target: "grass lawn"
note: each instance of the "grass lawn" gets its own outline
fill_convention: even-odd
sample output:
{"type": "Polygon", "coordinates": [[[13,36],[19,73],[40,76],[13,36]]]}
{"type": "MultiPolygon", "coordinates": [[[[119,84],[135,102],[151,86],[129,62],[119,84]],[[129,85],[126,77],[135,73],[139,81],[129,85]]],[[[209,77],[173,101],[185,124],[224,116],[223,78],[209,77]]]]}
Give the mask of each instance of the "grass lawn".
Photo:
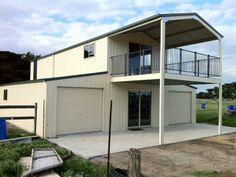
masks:
{"type": "MultiPolygon", "coordinates": [[[[94,164],[87,160],[73,154],[72,154],[67,150],[56,145],[51,143],[44,139],[37,139],[30,143],[20,143],[12,144],[8,142],[0,142],[0,177],[20,177],[22,173],[24,168],[20,162],[20,158],[23,157],[30,156],[31,154],[32,148],[55,148],[55,149],[64,161],[64,165],[55,169],[55,170],[60,176],[65,177],[70,177],[74,175],[79,172],[84,172],[85,176],[94,177],[104,177],[106,173],[106,166],[103,164],[94,164]]],[[[18,135],[22,136],[23,135],[31,135],[24,131],[13,126],[9,126],[8,132],[10,137],[14,137],[18,135]]]]}
{"type": "MultiPolygon", "coordinates": [[[[197,100],[197,123],[203,123],[214,124],[214,125],[218,124],[218,101],[212,100],[208,100],[201,99],[197,100]],[[206,109],[201,109],[201,103],[206,103],[206,109]]],[[[234,101],[223,101],[223,120],[222,122],[224,126],[227,126],[236,127],[236,115],[232,116],[226,115],[227,106],[230,105],[236,105],[236,100],[232,100],[234,101]]]]}
{"type": "Polygon", "coordinates": [[[8,139],[13,138],[23,137],[27,136],[31,136],[35,135],[34,133],[30,133],[22,129],[18,128],[13,125],[9,123],[7,123],[7,127],[8,131],[7,136],[8,139]]]}

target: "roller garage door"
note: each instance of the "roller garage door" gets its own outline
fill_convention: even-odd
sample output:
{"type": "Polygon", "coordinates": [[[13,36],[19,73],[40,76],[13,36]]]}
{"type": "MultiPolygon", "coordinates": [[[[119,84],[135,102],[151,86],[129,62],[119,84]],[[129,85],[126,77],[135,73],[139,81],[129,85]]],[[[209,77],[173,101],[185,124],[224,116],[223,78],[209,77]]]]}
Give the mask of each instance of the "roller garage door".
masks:
{"type": "Polygon", "coordinates": [[[186,123],[190,123],[191,121],[191,105],[192,101],[191,100],[191,92],[183,92],[173,91],[169,91],[168,94],[167,108],[167,112],[169,123],[170,124],[186,123]]]}
{"type": "Polygon", "coordinates": [[[96,131],[102,130],[102,107],[103,103],[102,94],[102,89],[79,88],[58,87],[57,96],[57,120],[56,125],[57,131],[57,135],[73,133],[81,132],[96,131]]]}

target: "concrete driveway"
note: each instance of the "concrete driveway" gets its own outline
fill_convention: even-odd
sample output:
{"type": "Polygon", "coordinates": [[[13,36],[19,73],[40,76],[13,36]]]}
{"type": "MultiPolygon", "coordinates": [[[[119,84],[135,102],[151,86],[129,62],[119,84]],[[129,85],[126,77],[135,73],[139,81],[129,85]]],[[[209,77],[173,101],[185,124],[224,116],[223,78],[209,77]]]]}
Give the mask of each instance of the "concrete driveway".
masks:
{"type": "MultiPolygon", "coordinates": [[[[88,159],[107,154],[107,146],[108,136],[107,132],[94,132],[90,133],[84,133],[65,135],[54,138],[48,140],[70,150],[74,153],[88,159]]],[[[137,131],[130,131],[130,130],[119,132],[112,132],[111,149],[111,153],[126,151],[132,148],[143,148],[158,145],[158,129],[150,128],[137,131]]],[[[177,125],[173,125],[165,128],[165,134],[164,141],[165,139],[165,144],[195,139],[217,135],[217,126],[212,125],[198,124],[193,125],[191,124],[181,124],[177,125]]],[[[227,133],[236,132],[236,128],[227,127],[223,127],[223,133],[227,133]]]]}

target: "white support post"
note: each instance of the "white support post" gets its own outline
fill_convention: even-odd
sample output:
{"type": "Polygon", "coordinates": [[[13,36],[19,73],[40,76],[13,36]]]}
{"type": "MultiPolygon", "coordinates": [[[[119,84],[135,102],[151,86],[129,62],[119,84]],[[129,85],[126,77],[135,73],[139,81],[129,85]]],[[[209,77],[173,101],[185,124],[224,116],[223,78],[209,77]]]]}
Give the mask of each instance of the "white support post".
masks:
{"type": "Polygon", "coordinates": [[[219,102],[218,110],[219,108],[218,113],[218,134],[221,134],[222,132],[222,39],[219,39],[218,42],[218,54],[220,59],[219,62],[219,71],[220,77],[219,92],[219,97],[218,100],[219,98],[218,102],[219,102]]]}
{"type": "Polygon", "coordinates": [[[164,66],[165,60],[165,33],[166,19],[162,19],[160,23],[160,59],[160,78],[159,95],[159,143],[160,145],[164,143],[164,111],[165,113],[164,107],[165,101],[164,103],[165,95],[165,70],[164,66]]]}

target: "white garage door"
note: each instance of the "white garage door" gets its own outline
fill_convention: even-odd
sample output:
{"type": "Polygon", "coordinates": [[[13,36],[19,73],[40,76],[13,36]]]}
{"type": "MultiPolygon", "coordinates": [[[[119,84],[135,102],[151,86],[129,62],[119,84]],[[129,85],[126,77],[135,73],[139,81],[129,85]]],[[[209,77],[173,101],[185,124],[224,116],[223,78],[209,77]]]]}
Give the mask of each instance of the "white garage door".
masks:
{"type": "Polygon", "coordinates": [[[77,88],[70,88],[62,87],[58,89],[57,102],[57,123],[56,121],[57,129],[57,135],[64,134],[82,132],[94,131],[98,131],[102,129],[102,89],[77,88]]]}
{"type": "Polygon", "coordinates": [[[191,121],[191,93],[189,92],[181,92],[169,91],[168,94],[167,114],[168,116],[169,124],[188,123],[192,122],[191,121]]]}

